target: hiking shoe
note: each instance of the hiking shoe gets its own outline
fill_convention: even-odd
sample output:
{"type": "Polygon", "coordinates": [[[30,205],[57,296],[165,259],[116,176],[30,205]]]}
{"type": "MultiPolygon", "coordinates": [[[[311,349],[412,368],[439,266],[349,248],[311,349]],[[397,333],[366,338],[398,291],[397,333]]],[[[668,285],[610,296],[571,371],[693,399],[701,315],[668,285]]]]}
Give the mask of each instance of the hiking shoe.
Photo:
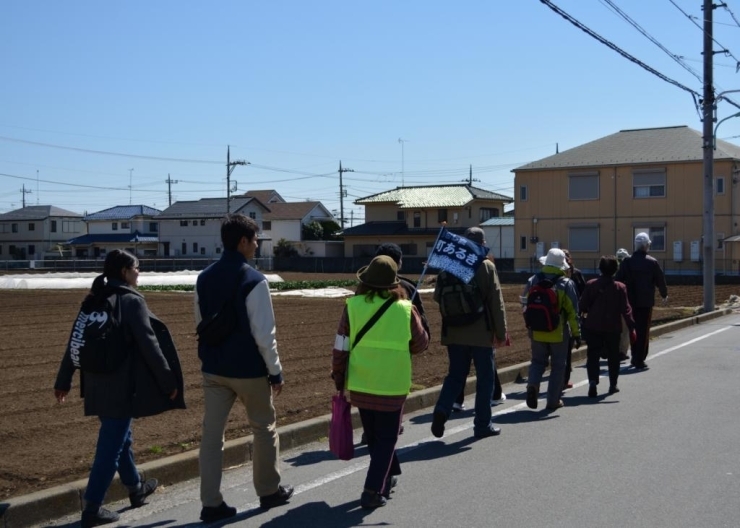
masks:
{"type": "Polygon", "coordinates": [[[588,397],[591,398],[595,398],[598,396],[597,389],[596,385],[590,385],[589,388],[588,393],[588,397]]]}
{"type": "Polygon", "coordinates": [[[538,397],[537,388],[533,385],[528,385],[527,387],[526,402],[527,406],[531,409],[537,409],[538,403],[538,397]]]}
{"type": "Polygon", "coordinates": [[[130,503],[132,508],[138,508],[142,506],[146,503],[146,498],[156,490],[158,486],[158,480],[153,478],[141,482],[140,490],[129,494],[130,503]]]}
{"type": "Polygon", "coordinates": [[[387,478],[385,484],[384,491],[382,494],[386,499],[390,499],[390,495],[393,491],[391,490],[397,486],[398,480],[398,476],[392,475],[387,478]]]}
{"type": "Polygon", "coordinates": [[[554,404],[548,404],[546,407],[547,410],[556,410],[561,408],[564,407],[564,403],[562,400],[558,400],[558,402],[554,404]]]}
{"type": "Polygon", "coordinates": [[[608,393],[610,394],[614,394],[620,392],[620,389],[615,385],[613,385],[609,387],[608,393]]]}
{"type": "Polygon", "coordinates": [[[224,501],[218,507],[203,507],[200,514],[200,519],[204,522],[209,523],[233,517],[237,515],[237,508],[228,506],[224,501]]]}
{"type": "Polygon", "coordinates": [[[362,509],[373,509],[387,505],[387,500],[384,496],[379,493],[371,491],[363,491],[360,501],[362,509]]]}
{"type": "Polygon", "coordinates": [[[282,505],[287,503],[294,493],[294,488],[291,486],[284,486],[280,485],[275,493],[260,498],[260,508],[267,509],[282,505]]]}
{"type": "Polygon", "coordinates": [[[488,427],[482,430],[474,430],[474,438],[480,439],[489,437],[494,436],[498,436],[501,432],[501,428],[495,427],[492,423],[488,427]]]}
{"type": "Polygon", "coordinates": [[[502,392],[498,398],[495,397],[495,394],[491,402],[491,406],[492,406],[505,402],[507,398],[505,393],[502,392]]]}
{"type": "Polygon", "coordinates": [[[628,354],[624,353],[620,353],[619,360],[620,358],[620,362],[623,362],[630,359],[630,357],[628,354]]]}
{"type": "Polygon", "coordinates": [[[434,411],[433,415],[433,419],[431,427],[431,431],[433,435],[437,438],[441,438],[444,434],[445,429],[445,425],[447,418],[444,413],[438,411],[434,411]]]}
{"type": "Polygon", "coordinates": [[[464,403],[461,404],[456,402],[452,404],[452,411],[455,412],[460,412],[466,409],[464,403]]]}
{"type": "Polygon", "coordinates": [[[83,511],[81,515],[81,528],[89,528],[112,523],[118,521],[120,517],[118,513],[101,507],[96,511],[83,511]]]}

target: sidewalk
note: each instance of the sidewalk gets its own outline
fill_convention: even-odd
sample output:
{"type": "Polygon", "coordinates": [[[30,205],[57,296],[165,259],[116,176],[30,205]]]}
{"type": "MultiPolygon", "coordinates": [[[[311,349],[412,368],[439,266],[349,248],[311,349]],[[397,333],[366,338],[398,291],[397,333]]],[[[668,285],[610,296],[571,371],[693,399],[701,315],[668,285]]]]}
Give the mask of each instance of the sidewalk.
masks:
{"type": "MultiPolygon", "coordinates": [[[[0,504],[0,528],[16,528],[32,526],[81,511],[82,496],[88,480],[84,479],[9,500],[0,504]]],[[[189,452],[139,465],[142,471],[155,477],[165,484],[181,482],[198,477],[198,451],[189,452]]],[[[330,417],[328,415],[279,428],[281,449],[286,451],[327,437],[330,417]]],[[[251,460],[252,436],[226,442],[224,449],[224,466],[231,467],[242,465],[251,460]]],[[[724,309],[674,322],[651,329],[651,335],[655,337],[732,313],[732,309],[724,309]]],[[[437,386],[410,394],[405,407],[405,413],[411,413],[434,406],[442,386],[437,386]]],[[[523,363],[499,370],[501,384],[509,384],[523,379],[527,376],[528,363],[523,363]]],[[[114,484],[108,492],[107,501],[111,502],[128,498],[124,486],[114,484]]],[[[573,352],[573,363],[585,360],[586,346],[573,352]]],[[[475,392],[475,378],[468,378],[466,394],[475,392]]],[[[356,409],[353,414],[354,427],[361,427],[356,409]]]]}

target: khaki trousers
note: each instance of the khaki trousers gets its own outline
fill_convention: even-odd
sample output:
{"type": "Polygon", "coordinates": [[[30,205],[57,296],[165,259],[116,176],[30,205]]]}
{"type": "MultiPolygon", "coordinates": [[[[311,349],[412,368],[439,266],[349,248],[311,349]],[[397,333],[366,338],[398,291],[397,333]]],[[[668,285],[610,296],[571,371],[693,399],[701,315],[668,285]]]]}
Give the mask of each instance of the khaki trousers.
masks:
{"type": "Polygon", "coordinates": [[[273,404],[271,390],[266,378],[231,378],[203,373],[204,404],[205,408],[202,431],[202,439],[199,458],[201,483],[201,502],[204,507],[217,507],[224,501],[220,489],[222,476],[224,432],[228,416],[237,397],[245,407],[248,422],[253,432],[253,482],[257,495],[261,497],[275,493],[281,480],[278,465],[279,451],[279,439],[276,429],[276,416],[273,404]]]}

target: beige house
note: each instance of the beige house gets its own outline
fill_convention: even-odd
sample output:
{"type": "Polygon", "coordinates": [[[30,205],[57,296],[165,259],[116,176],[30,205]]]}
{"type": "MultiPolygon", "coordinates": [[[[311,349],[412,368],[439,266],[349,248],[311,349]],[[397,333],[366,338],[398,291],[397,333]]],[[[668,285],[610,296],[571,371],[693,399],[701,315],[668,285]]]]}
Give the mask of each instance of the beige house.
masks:
{"type": "MultiPolygon", "coordinates": [[[[515,169],[515,270],[529,271],[540,266],[535,259],[554,247],[569,248],[578,268],[595,271],[601,254],[614,254],[620,246],[632,252],[635,233],[647,232],[652,240],[651,253],[669,274],[702,274],[703,192],[703,142],[701,133],[685,126],[673,127],[622,131],[515,169]]],[[[740,166],[740,147],[718,139],[714,153],[714,188],[716,273],[738,273],[740,245],[731,242],[738,237],[737,182],[736,174],[740,166]]]]}
{"type": "Polygon", "coordinates": [[[461,235],[467,227],[478,226],[489,219],[503,216],[504,205],[512,202],[513,198],[465,184],[402,187],[356,200],[354,204],[365,205],[365,223],[344,230],[345,257],[364,257],[373,256],[378,245],[388,242],[397,243],[407,257],[426,257],[430,253],[443,222],[446,222],[449,230],[461,235]]]}

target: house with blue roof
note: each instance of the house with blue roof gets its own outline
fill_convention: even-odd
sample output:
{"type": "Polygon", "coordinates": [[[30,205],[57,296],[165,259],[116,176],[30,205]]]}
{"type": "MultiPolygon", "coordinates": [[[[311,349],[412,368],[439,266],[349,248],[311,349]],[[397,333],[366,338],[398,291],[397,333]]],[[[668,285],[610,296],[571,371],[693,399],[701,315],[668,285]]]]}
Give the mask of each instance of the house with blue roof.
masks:
{"type": "Polygon", "coordinates": [[[87,227],[87,234],[82,235],[68,240],[75,256],[83,258],[93,258],[104,257],[107,252],[113,249],[124,249],[140,257],[153,257],[159,254],[159,226],[158,217],[162,212],[157,209],[143,205],[123,205],[113,207],[84,216],[83,220],[87,227]]]}

